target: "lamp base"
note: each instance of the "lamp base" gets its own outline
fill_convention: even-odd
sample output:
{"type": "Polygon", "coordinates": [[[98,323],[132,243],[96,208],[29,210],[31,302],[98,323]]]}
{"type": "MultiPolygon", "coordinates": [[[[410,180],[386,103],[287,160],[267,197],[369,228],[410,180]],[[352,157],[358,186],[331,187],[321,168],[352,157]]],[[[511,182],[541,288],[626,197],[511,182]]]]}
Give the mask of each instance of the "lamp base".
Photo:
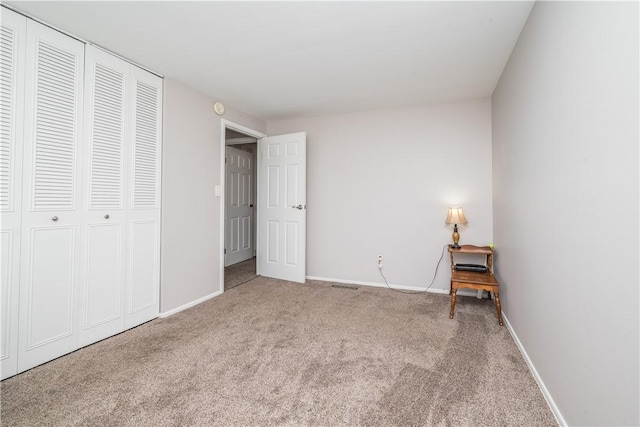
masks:
{"type": "Polygon", "coordinates": [[[455,249],[459,249],[460,247],[460,245],[458,244],[460,236],[458,230],[457,224],[454,224],[454,228],[452,236],[453,243],[452,248],[455,249]]]}

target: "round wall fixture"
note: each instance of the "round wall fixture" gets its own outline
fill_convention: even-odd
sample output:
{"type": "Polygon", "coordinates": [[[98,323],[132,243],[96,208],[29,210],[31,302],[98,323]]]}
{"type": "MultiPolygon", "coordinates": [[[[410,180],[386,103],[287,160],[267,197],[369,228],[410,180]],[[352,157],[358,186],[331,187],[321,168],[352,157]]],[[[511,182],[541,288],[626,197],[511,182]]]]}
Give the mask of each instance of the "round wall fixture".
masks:
{"type": "Polygon", "coordinates": [[[221,115],[223,115],[225,111],[225,109],[224,105],[220,102],[216,102],[213,104],[213,108],[216,114],[221,115]]]}

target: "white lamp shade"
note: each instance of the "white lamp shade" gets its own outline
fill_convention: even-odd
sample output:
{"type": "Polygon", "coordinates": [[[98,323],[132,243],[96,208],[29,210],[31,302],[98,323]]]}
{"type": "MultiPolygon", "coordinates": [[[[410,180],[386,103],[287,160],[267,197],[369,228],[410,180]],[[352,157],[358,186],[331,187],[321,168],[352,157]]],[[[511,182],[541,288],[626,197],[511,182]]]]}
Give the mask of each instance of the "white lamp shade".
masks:
{"type": "Polygon", "coordinates": [[[450,207],[448,213],[448,215],[446,221],[447,224],[465,224],[467,223],[467,219],[466,219],[461,207],[450,207]]]}

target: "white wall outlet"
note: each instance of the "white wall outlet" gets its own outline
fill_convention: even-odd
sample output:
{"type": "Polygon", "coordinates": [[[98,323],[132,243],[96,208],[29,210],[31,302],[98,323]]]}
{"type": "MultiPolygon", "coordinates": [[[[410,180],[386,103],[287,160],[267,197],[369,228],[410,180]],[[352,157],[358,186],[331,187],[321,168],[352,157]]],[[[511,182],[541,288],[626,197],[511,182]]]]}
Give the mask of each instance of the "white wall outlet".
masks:
{"type": "Polygon", "coordinates": [[[382,268],[383,262],[383,257],[382,255],[378,255],[378,267],[381,268],[382,268]]]}

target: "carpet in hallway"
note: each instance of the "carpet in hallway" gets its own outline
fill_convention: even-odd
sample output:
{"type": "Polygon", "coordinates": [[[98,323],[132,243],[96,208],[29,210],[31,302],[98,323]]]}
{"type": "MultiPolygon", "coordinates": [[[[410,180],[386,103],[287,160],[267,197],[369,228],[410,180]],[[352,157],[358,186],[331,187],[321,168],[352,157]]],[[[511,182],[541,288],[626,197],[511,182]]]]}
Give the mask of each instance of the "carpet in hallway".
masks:
{"type": "Polygon", "coordinates": [[[256,277],[256,258],[254,257],[247,260],[225,267],[224,274],[224,287],[225,291],[245,283],[256,277]]]}

